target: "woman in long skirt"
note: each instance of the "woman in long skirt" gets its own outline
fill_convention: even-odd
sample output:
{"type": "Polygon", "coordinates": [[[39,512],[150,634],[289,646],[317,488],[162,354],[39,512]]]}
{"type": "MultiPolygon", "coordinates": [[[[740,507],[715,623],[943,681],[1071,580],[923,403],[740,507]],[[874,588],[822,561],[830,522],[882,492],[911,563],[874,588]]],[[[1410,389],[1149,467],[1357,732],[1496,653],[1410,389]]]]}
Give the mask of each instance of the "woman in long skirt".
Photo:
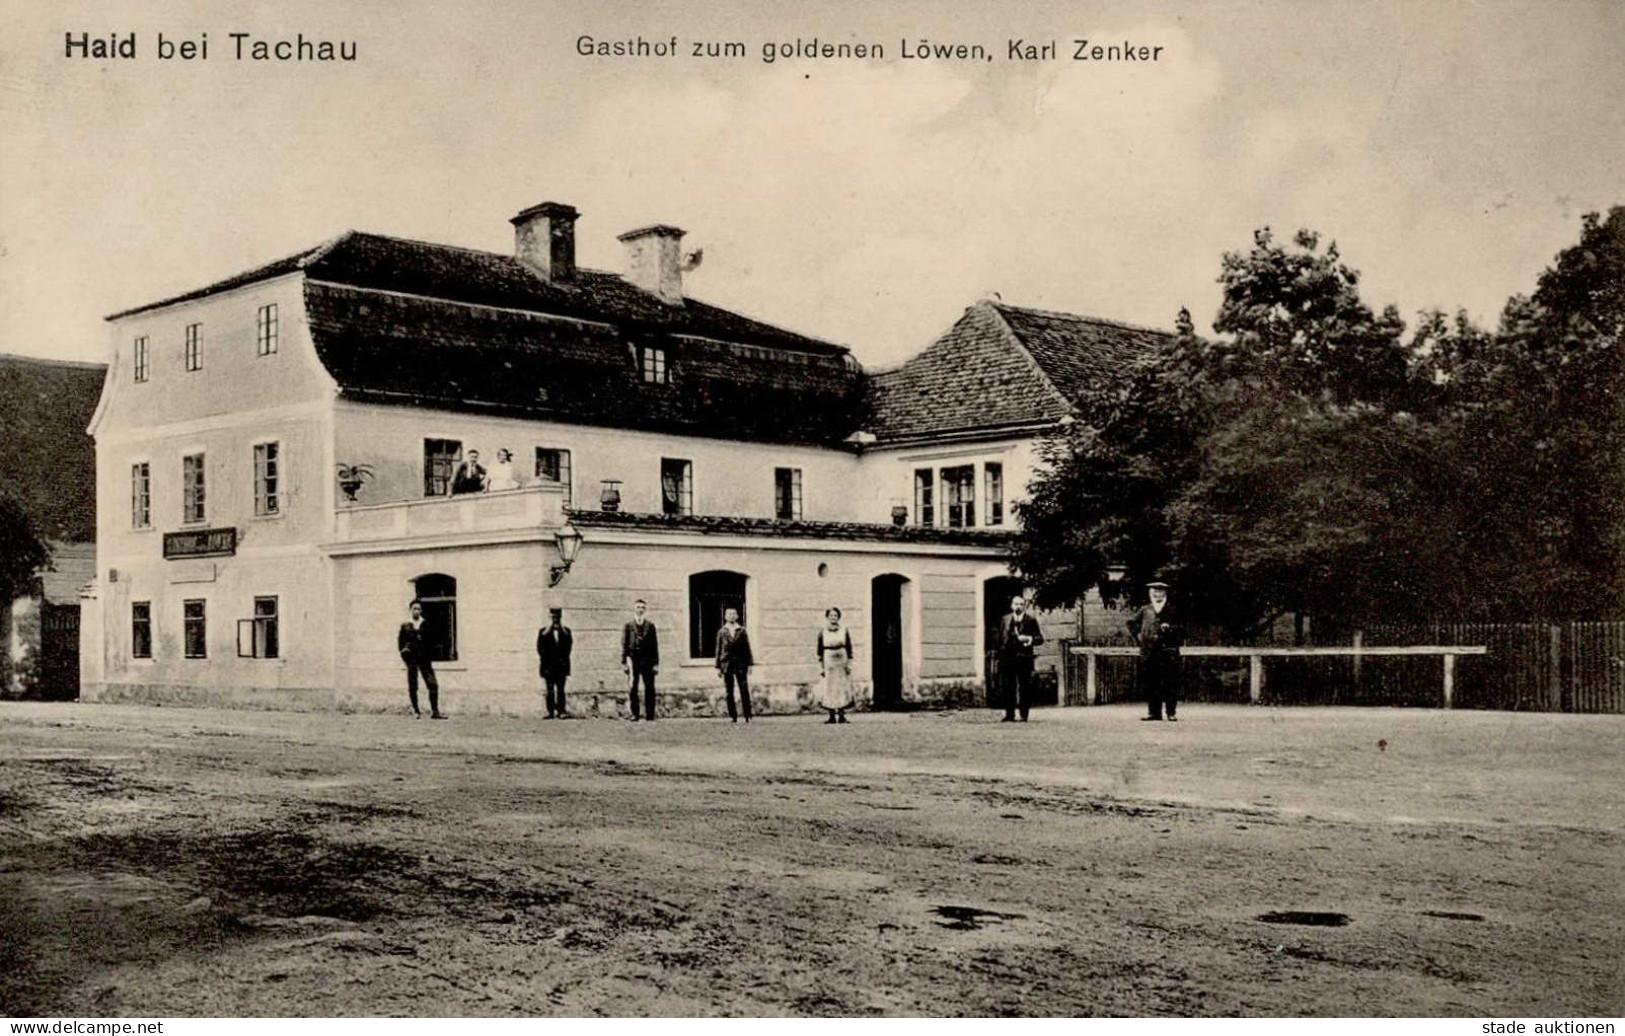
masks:
{"type": "Polygon", "coordinates": [[[833,605],[824,613],[828,624],[818,633],[817,650],[823,678],[818,694],[818,704],[829,712],[828,723],[847,723],[845,711],[853,705],[853,690],[850,671],[853,652],[850,633],[841,623],[841,610],[833,605]]]}

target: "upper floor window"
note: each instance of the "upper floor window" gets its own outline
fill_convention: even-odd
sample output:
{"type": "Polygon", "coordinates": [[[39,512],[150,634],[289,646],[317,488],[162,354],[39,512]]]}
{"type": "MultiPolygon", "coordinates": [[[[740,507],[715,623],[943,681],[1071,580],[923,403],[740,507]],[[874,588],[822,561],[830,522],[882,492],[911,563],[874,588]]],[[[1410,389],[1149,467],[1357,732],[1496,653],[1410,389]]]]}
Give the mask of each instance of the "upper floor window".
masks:
{"type": "Polygon", "coordinates": [[[915,482],[915,508],[916,524],[923,526],[930,527],[935,525],[934,489],[935,473],[930,469],[916,469],[914,476],[915,482]]]}
{"type": "Polygon", "coordinates": [[[131,653],[133,658],[150,659],[152,655],[151,601],[132,601],[131,606],[131,653]]]}
{"type": "Polygon", "coordinates": [[[564,506],[571,507],[571,455],[569,450],[539,447],[535,448],[535,459],[534,476],[540,483],[560,485],[564,491],[564,506]]]}
{"type": "Polygon", "coordinates": [[[984,468],[986,519],[986,526],[999,526],[1003,524],[1004,513],[1002,463],[987,463],[984,468]]]}
{"type": "Polygon", "coordinates": [[[260,307],[257,312],[256,327],[257,355],[264,356],[275,354],[278,350],[279,324],[277,303],[270,303],[260,307]]]}
{"type": "Polygon", "coordinates": [[[688,460],[662,458],[661,466],[662,513],[670,515],[693,515],[693,498],[692,465],[688,460]]]}
{"type": "Polygon", "coordinates": [[[200,599],[190,599],[183,602],[184,637],[184,657],[191,659],[207,658],[206,600],[200,599]]]}
{"type": "Polygon", "coordinates": [[[664,348],[651,346],[642,346],[639,350],[639,361],[642,379],[645,383],[662,384],[669,383],[666,352],[664,348]]]}
{"type": "Polygon", "coordinates": [[[201,323],[187,324],[185,330],[185,370],[190,371],[198,371],[201,367],[201,361],[202,327],[201,323]]]}
{"type": "Polygon", "coordinates": [[[280,467],[279,442],[269,442],[254,445],[255,515],[260,516],[273,516],[280,513],[280,467]]]}
{"type": "Polygon", "coordinates": [[[205,454],[199,453],[183,457],[183,522],[192,523],[204,521],[206,516],[205,468],[205,454]]]}
{"type": "Polygon", "coordinates": [[[951,528],[972,527],[976,526],[975,493],[975,465],[966,465],[941,469],[947,525],[951,528]]]}
{"type": "Polygon", "coordinates": [[[775,517],[780,520],[800,520],[802,516],[802,469],[792,468],[775,468],[775,517]]]}
{"type": "Polygon", "coordinates": [[[137,382],[144,382],[148,380],[149,372],[149,340],[147,336],[140,336],[133,339],[132,356],[133,380],[137,382]]]}
{"type": "Polygon", "coordinates": [[[452,481],[462,458],[462,445],[460,441],[447,439],[424,439],[424,496],[446,496],[450,494],[452,481]]]}
{"type": "Polygon", "coordinates": [[[133,464],[131,469],[132,517],[132,528],[142,529],[151,527],[150,506],[150,465],[147,461],[133,464]]]}

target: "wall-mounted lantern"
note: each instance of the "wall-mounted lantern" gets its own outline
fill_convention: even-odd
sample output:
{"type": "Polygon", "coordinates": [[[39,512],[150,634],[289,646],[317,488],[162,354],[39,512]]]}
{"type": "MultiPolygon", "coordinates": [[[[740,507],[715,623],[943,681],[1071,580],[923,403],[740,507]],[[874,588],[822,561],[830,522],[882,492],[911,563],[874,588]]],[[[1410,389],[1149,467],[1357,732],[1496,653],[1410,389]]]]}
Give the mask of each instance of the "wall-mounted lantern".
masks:
{"type": "Polygon", "coordinates": [[[570,569],[579,553],[583,540],[582,534],[570,524],[566,524],[555,532],[555,542],[562,564],[550,566],[549,587],[557,586],[564,576],[570,569]]]}

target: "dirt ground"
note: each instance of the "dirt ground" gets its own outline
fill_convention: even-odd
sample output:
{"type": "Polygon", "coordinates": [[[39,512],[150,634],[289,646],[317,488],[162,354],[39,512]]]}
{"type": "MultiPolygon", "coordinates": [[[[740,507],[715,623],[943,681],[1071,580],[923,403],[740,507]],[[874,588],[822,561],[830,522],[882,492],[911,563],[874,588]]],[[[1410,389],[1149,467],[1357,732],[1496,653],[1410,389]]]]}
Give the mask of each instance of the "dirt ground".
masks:
{"type": "Polygon", "coordinates": [[[10,702],[0,707],[0,1014],[74,1016],[447,1015],[1619,1015],[1625,1012],[1625,717],[1369,709],[1187,706],[1178,724],[1142,724],[1131,706],[1038,711],[1030,724],[1000,724],[991,712],[858,716],[844,728],[809,717],[636,723],[306,714],[10,702]]]}

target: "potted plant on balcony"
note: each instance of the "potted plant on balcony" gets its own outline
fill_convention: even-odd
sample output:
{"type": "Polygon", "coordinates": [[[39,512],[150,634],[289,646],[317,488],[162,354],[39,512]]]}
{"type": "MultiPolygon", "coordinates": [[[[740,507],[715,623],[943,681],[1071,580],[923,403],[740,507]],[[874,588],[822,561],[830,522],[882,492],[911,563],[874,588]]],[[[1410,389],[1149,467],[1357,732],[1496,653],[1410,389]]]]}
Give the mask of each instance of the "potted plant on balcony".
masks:
{"type": "Polygon", "coordinates": [[[621,503],[620,480],[606,479],[601,482],[602,487],[600,497],[601,510],[608,512],[617,512],[621,503]]]}
{"type": "Polygon", "coordinates": [[[337,476],[340,487],[349,501],[357,501],[357,495],[366,481],[372,479],[373,473],[370,467],[364,464],[338,464],[337,469],[337,476]]]}

